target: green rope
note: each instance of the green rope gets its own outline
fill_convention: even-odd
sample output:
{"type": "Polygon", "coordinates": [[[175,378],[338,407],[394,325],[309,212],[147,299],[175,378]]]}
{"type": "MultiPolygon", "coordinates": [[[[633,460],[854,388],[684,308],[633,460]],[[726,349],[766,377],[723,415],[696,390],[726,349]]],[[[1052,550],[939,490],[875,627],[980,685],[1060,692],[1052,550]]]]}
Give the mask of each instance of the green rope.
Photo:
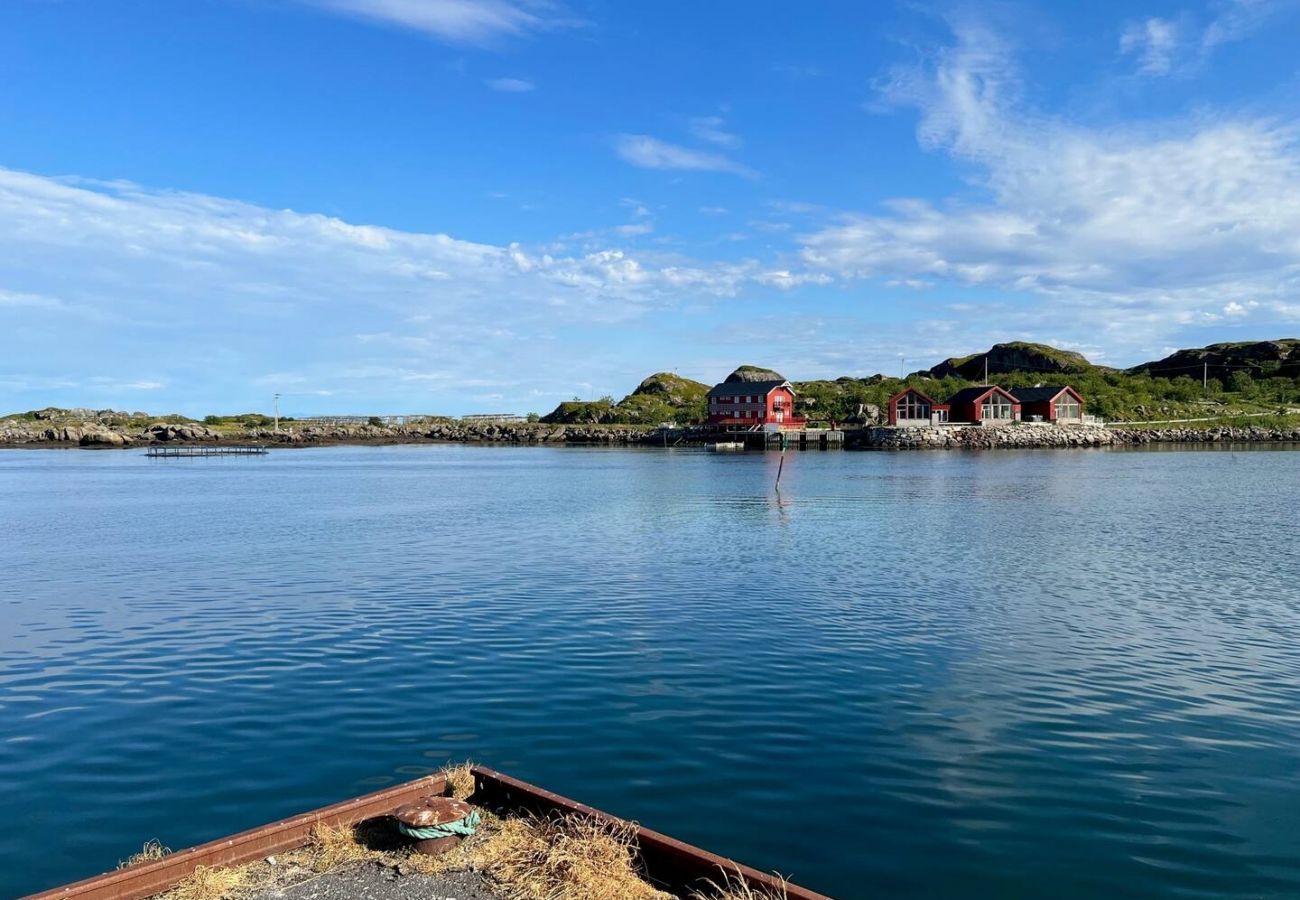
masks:
{"type": "Polygon", "coordinates": [[[413,827],[399,822],[398,827],[401,833],[414,839],[421,840],[437,839],[454,836],[466,836],[473,835],[481,819],[479,812],[475,810],[462,819],[446,823],[424,827],[413,827]]]}

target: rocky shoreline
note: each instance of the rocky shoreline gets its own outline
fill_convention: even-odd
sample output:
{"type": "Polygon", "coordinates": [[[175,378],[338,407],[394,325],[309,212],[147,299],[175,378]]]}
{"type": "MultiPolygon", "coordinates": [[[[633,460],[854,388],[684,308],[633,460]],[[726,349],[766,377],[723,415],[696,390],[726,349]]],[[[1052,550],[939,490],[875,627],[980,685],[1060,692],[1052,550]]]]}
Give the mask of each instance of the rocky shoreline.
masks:
{"type": "Polygon", "coordinates": [[[1154,444],[1199,444],[1300,443],[1300,428],[1234,427],[1158,429],[1154,428],[1111,428],[1103,426],[1063,426],[1022,424],[1003,427],[958,426],[934,428],[869,427],[849,434],[847,448],[898,450],[937,449],[1070,448],[1140,446],[1154,444]]]}
{"type": "MultiPolygon", "coordinates": [[[[418,443],[464,443],[633,446],[696,445],[705,443],[705,433],[688,430],[663,431],[648,427],[526,423],[469,423],[449,421],[404,425],[289,425],[278,431],[270,428],[219,429],[196,423],[148,422],[142,425],[95,422],[54,423],[11,420],[0,421],[0,447],[113,449],[156,445],[211,444],[260,444],[285,447],[304,447],[343,444],[372,445],[418,443]]],[[[927,449],[1076,448],[1162,444],[1300,443],[1300,427],[1274,428],[1260,426],[1162,429],[1131,427],[1018,425],[1003,427],[895,428],[876,426],[846,430],[846,449],[914,450],[927,449]]]]}
{"type": "Polygon", "coordinates": [[[277,430],[270,428],[219,429],[196,423],[148,423],[141,427],[93,422],[63,423],[0,421],[0,447],[117,448],[171,444],[261,444],[289,447],[321,446],[334,444],[471,443],[631,445],[656,442],[659,433],[650,428],[524,423],[477,423],[439,422],[393,426],[371,425],[289,425],[277,430]]]}

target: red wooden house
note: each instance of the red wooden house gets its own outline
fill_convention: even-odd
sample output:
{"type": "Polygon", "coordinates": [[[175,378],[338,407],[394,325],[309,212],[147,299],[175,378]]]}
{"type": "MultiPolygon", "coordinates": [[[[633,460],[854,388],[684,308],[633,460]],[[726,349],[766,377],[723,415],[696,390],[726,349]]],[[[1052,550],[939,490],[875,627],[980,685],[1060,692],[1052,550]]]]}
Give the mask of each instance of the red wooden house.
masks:
{"type": "Polygon", "coordinates": [[[947,423],[949,417],[950,405],[937,403],[927,395],[914,388],[906,388],[890,397],[888,402],[887,417],[889,426],[915,426],[947,423]]]}
{"type": "Polygon", "coordinates": [[[1008,391],[998,386],[985,385],[963,389],[949,398],[950,417],[953,422],[976,424],[998,424],[1021,420],[1021,402],[1008,391]]]}
{"type": "Polygon", "coordinates": [[[709,391],[707,425],[721,429],[733,431],[761,430],[772,427],[784,430],[799,430],[805,427],[806,419],[795,414],[794,409],[795,393],[789,381],[764,381],[752,382],[736,380],[720,383],[709,391]]]}
{"type": "Polygon", "coordinates": [[[1057,424],[1083,424],[1084,401],[1080,393],[1071,386],[1037,386],[1039,387],[1015,389],[1011,392],[1020,403],[1022,418],[1029,421],[1039,421],[1057,424]]]}

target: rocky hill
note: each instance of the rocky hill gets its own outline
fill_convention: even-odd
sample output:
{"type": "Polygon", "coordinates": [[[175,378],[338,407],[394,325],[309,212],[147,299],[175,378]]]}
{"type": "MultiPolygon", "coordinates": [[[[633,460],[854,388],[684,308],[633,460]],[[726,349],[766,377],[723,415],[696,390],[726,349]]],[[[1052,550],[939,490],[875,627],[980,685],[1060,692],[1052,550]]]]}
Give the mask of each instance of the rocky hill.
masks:
{"type": "Polygon", "coordinates": [[[750,383],[772,381],[785,381],[784,376],[769,368],[747,364],[738,367],[724,379],[724,383],[750,383]]]}
{"type": "Polygon", "coordinates": [[[1205,347],[1180,350],[1161,360],[1141,364],[1128,370],[1129,374],[1147,374],[1155,377],[1172,378],[1183,376],[1198,379],[1207,374],[1210,378],[1227,379],[1237,372],[1246,372],[1254,379],[1282,377],[1287,378],[1300,378],[1300,338],[1255,342],[1233,342],[1212,344],[1205,347]]]}
{"type": "Polygon", "coordinates": [[[994,345],[990,350],[969,356],[949,358],[926,371],[915,373],[935,378],[957,377],[969,381],[983,382],[986,371],[990,379],[996,375],[1012,373],[1068,374],[1094,372],[1105,369],[1093,364],[1082,354],[1044,344],[1017,341],[994,345]]]}
{"type": "Polygon", "coordinates": [[[601,423],[656,424],[678,421],[685,422],[702,418],[705,410],[705,399],[709,386],[669,372],[659,372],[644,379],[633,392],[617,402],[608,397],[592,401],[569,401],[561,403],[552,412],[540,418],[544,424],[596,424],[601,423]]]}

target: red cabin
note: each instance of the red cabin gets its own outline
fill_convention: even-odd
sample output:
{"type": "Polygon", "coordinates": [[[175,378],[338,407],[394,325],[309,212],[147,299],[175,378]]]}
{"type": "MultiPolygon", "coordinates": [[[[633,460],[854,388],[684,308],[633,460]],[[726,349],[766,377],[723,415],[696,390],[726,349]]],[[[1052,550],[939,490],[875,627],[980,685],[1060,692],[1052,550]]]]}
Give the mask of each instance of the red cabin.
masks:
{"type": "Polygon", "coordinates": [[[888,403],[887,414],[889,426],[916,426],[948,423],[950,409],[949,405],[936,403],[931,397],[914,388],[906,388],[890,397],[888,403]]]}
{"type": "Polygon", "coordinates": [[[1039,387],[1015,389],[1011,392],[1020,403],[1022,418],[1031,421],[1039,421],[1056,424],[1083,424],[1084,401],[1080,393],[1071,386],[1037,386],[1039,387]]]}
{"type": "Polygon", "coordinates": [[[999,424],[1021,420],[1021,404],[1011,393],[1001,387],[985,385],[961,390],[948,399],[951,421],[974,424],[999,424]]]}
{"type": "Polygon", "coordinates": [[[794,409],[795,393],[789,381],[728,381],[717,385],[708,392],[708,425],[728,430],[741,431],[756,430],[771,426],[786,430],[800,430],[806,425],[806,419],[795,414],[794,409]]]}

